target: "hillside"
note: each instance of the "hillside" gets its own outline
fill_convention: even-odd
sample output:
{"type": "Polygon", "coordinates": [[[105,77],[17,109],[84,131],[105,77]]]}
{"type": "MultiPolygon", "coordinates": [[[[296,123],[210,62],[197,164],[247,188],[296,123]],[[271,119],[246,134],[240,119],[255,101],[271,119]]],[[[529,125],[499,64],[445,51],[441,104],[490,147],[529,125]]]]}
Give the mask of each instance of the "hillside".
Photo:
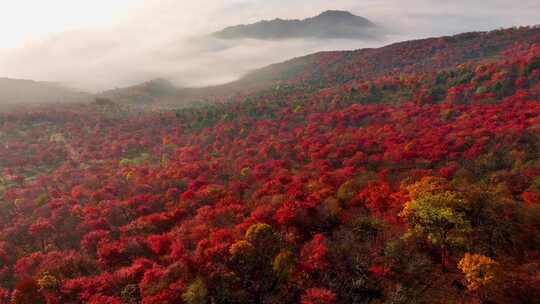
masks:
{"type": "Polygon", "coordinates": [[[179,90],[170,82],[164,79],[155,79],[144,83],[132,86],[110,90],[97,94],[97,98],[107,98],[118,102],[136,104],[136,105],[147,104],[151,105],[157,102],[166,102],[168,98],[176,96],[179,90]]]}
{"type": "Polygon", "coordinates": [[[487,32],[473,32],[456,35],[401,42],[375,49],[362,49],[353,51],[323,52],[272,65],[253,72],[245,77],[244,81],[251,78],[269,82],[281,82],[322,87],[345,83],[351,80],[367,79],[384,76],[398,76],[405,73],[418,72],[430,72],[453,67],[463,63],[495,59],[503,52],[517,43],[540,43],[540,27],[530,27],[529,28],[498,30],[487,32]]]}
{"type": "MultiPolygon", "coordinates": [[[[475,32],[456,35],[402,42],[379,48],[350,51],[323,52],[304,56],[256,70],[233,82],[221,85],[199,88],[181,88],[174,94],[165,98],[152,98],[152,104],[161,104],[170,107],[183,107],[201,102],[205,104],[218,101],[239,100],[252,94],[282,86],[293,86],[295,91],[311,91],[345,84],[350,81],[365,80],[386,76],[398,76],[405,73],[420,72],[431,72],[451,68],[463,63],[496,60],[501,56],[503,52],[517,43],[522,44],[540,43],[540,27],[527,27],[526,28],[498,30],[489,32],[475,32]]],[[[129,88],[114,90],[115,94],[121,96],[121,100],[134,103],[138,100],[148,100],[149,91],[140,90],[142,86],[135,86],[136,90],[129,88]],[[139,95],[144,97],[132,97],[139,95]]]]}
{"type": "Polygon", "coordinates": [[[253,24],[232,26],[224,29],[213,34],[213,36],[224,39],[237,39],[246,38],[267,40],[284,39],[305,39],[309,38],[332,39],[371,39],[376,37],[380,34],[375,24],[363,17],[358,16],[346,11],[334,11],[326,11],[317,16],[300,20],[292,20],[276,19],[269,21],[265,20],[253,24]]]}
{"type": "Polygon", "coordinates": [[[33,104],[48,103],[79,102],[90,100],[90,94],[89,94],[66,88],[58,84],[47,82],[40,82],[28,80],[0,78],[0,105],[8,105],[33,104]]]}
{"type": "Polygon", "coordinates": [[[317,54],[269,67],[233,84],[239,94],[216,96],[215,103],[173,110],[145,111],[122,105],[93,103],[15,110],[0,116],[0,304],[53,303],[128,304],[269,303],[335,304],[368,303],[538,303],[540,289],[540,28],[522,28],[405,42],[378,49],[317,54]]]}

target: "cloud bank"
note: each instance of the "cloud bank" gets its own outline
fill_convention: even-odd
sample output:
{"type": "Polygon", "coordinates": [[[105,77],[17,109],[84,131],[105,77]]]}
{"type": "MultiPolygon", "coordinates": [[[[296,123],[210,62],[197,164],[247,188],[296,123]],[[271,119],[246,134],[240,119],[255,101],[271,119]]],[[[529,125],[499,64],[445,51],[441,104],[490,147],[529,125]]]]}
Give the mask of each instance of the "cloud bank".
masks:
{"type": "Polygon", "coordinates": [[[381,46],[395,41],[479,30],[487,30],[518,25],[530,25],[540,23],[537,13],[540,9],[540,2],[536,0],[522,0],[517,3],[495,0],[480,0],[474,1],[456,0],[451,2],[442,0],[366,0],[362,1],[342,0],[327,1],[319,0],[291,0],[287,1],[269,0],[200,0],[196,2],[169,0],[136,0],[134,5],[128,5],[115,22],[104,24],[88,22],[77,28],[67,28],[66,32],[54,28],[54,32],[15,48],[0,50],[0,76],[60,82],[90,91],[99,91],[133,84],[159,77],[167,78],[180,86],[199,86],[222,83],[236,79],[250,70],[294,57],[325,50],[339,50],[381,46]],[[250,40],[228,41],[211,38],[208,34],[230,25],[252,23],[263,19],[286,18],[293,19],[309,17],[330,9],[348,10],[357,15],[365,17],[386,28],[389,35],[377,41],[343,40],[307,40],[267,41],[250,40]]]}

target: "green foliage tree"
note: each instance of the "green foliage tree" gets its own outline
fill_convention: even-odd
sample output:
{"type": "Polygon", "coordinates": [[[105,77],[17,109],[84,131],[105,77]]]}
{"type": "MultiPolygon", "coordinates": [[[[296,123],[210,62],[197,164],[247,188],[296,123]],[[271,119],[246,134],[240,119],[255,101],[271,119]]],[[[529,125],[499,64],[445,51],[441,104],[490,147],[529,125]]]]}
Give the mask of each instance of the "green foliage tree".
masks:
{"type": "Polygon", "coordinates": [[[466,213],[467,207],[467,202],[456,192],[444,189],[443,185],[435,185],[441,180],[429,179],[425,179],[409,188],[413,192],[412,199],[405,206],[400,215],[404,218],[409,225],[408,235],[415,234],[419,234],[425,237],[432,244],[440,248],[441,252],[442,266],[444,271],[449,254],[449,250],[453,247],[463,244],[465,235],[471,231],[471,225],[466,213]]]}

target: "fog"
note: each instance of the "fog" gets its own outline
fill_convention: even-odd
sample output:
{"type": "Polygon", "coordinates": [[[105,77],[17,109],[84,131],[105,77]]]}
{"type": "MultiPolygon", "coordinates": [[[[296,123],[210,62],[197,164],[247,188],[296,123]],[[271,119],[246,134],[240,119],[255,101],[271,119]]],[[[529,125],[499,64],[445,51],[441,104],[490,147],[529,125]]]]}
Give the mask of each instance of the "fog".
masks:
{"type": "Polygon", "coordinates": [[[194,2],[172,0],[88,1],[82,10],[71,3],[84,1],[51,0],[47,6],[39,5],[40,14],[29,8],[44,1],[20,0],[21,4],[17,1],[5,1],[0,17],[0,34],[10,38],[0,45],[0,77],[7,77],[59,82],[93,92],[134,84],[158,77],[170,79],[179,86],[200,86],[228,82],[255,68],[318,51],[352,49],[381,46],[396,41],[477,30],[487,30],[518,25],[530,25],[540,23],[537,14],[540,9],[540,0],[522,0],[514,2],[494,0],[490,1],[396,0],[363,1],[339,0],[290,0],[286,1],[268,0],[201,0],[194,2]],[[242,40],[221,40],[209,37],[210,33],[231,25],[252,23],[264,19],[284,18],[289,19],[300,19],[316,15],[327,9],[346,10],[369,19],[385,29],[387,34],[376,40],[298,40],[276,41],[242,40]]]}

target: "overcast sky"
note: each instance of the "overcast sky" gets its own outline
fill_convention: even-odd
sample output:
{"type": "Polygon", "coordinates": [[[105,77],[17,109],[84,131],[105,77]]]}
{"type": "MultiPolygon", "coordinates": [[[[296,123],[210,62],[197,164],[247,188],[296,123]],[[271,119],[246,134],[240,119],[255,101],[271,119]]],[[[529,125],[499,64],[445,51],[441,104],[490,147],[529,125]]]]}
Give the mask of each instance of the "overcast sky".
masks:
{"type": "Polygon", "coordinates": [[[451,34],[468,31],[487,30],[510,26],[539,24],[540,0],[452,0],[220,0],[46,0],[0,0],[0,77],[22,78],[40,80],[57,81],[92,91],[97,91],[131,84],[157,77],[169,78],[179,85],[204,85],[230,81],[252,69],[294,57],[322,50],[347,49],[378,46],[401,40],[451,34]],[[229,25],[255,22],[262,19],[285,18],[289,19],[313,16],[327,9],[342,9],[363,16],[388,29],[389,35],[378,41],[355,41],[351,40],[262,42],[253,40],[237,41],[222,41],[203,37],[207,34],[229,25]]]}

